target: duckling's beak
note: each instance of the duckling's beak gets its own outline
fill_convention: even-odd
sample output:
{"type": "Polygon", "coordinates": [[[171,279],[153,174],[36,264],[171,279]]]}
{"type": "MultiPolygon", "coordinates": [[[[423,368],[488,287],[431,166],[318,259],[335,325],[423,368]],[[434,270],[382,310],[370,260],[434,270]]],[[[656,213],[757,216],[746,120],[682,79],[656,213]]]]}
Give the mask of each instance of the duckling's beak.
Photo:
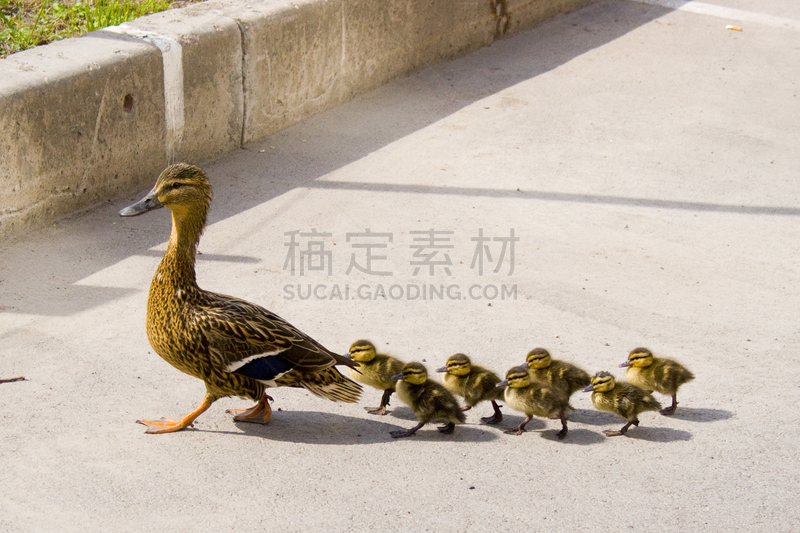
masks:
{"type": "Polygon", "coordinates": [[[496,388],[500,388],[507,387],[508,385],[508,380],[506,379],[497,384],[496,388]]]}
{"type": "Polygon", "coordinates": [[[151,191],[150,193],[138,202],[123,209],[119,212],[119,215],[125,217],[137,216],[150,211],[160,208],[164,206],[158,199],[156,191],[151,191]]]}
{"type": "Polygon", "coordinates": [[[397,374],[390,377],[391,380],[396,381],[401,380],[403,376],[401,372],[400,374],[397,374]]]}
{"type": "Polygon", "coordinates": [[[441,373],[447,372],[447,367],[445,366],[436,370],[436,372],[441,373]]]}
{"type": "Polygon", "coordinates": [[[619,365],[620,368],[628,367],[631,364],[629,360],[619,365]]]}
{"type": "Polygon", "coordinates": [[[593,389],[594,385],[591,385],[590,383],[590,385],[583,389],[581,390],[584,392],[591,392],[595,389],[593,389]]]}

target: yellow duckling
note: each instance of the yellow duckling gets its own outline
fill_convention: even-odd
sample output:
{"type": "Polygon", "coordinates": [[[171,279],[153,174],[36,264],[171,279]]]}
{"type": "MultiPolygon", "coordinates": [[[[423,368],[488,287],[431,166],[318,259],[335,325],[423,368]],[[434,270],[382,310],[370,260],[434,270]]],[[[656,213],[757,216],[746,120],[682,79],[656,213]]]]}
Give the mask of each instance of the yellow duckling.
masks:
{"type": "Polygon", "coordinates": [[[572,412],[567,396],[561,390],[549,387],[541,383],[532,381],[527,366],[517,366],[509,370],[506,375],[506,379],[500,383],[498,387],[505,387],[504,400],[511,408],[525,413],[527,417],[517,428],[506,430],[505,433],[517,435],[521,435],[525,430],[526,424],[535,416],[562,420],[562,429],[557,434],[558,439],[563,439],[568,432],[566,416],[572,412]]]}
{"type": "Polygon", "coordinates": [[[350,368],[350,374],[354,380],[383,391],[380,407],[369,407],[365,408],[369,414],[385,415],[391,394],[395,391],[396,382],[391,377],[401,372],[404,365],[403,362],[389,355],[377,353],[374,344],[367,340],[358,340],[351,345],[349,352],[350,358],[358,364],[357,368],[350,368]]]}
{"type": "Polygon", "coordinates": [[[672,405],[660,411],[664,415],[670,415],[674,413],[678,404],[676,397],[678,389],[681,385],[694,379],[694,374],[676,361],[665,358],[655,358],[648,348],[639,347],[630,352],[627,361],[618,366],[626,368],[626,377],[631,383],[648,391],[655,391],[672,397],[672,405]]]}
{"type": "Polygon", "coordinates": [[[472,364],[470,358],[464,354],[459,353],[448,358],[445,367],[439,368],[437,372],[443,373],[443,383],[446,389],[455,395],[462,396],[465,400],[466,406],[462,407],[462,411],[467,411],[482,401],[490,400],[494,411],[493,416],[481,418],[481,422],[488,424],[496,424],[502,421],[502,414],[496,400],[503,397],[503,389],[497,387],[501,380],[495,373],[482,367],[472,364]]]}
{"type": "Polygon", "coordinates": [[[419,362],[411,362],[404,365],[401,373],[392,377],[397,381],[396,390],[398,397],[412,409],[420,424],[406,431],[395,431],[389,432],[393,438],[409,437],[429,422],[442,422],[447,424],[438,428],[439,432],[446,434],[453,433],[456,423],[465,423],[465,417],[455,397],[439,383],[427,378],[427,368],[419,362]]]}
{"type": "Polygon", "coordinates": [[[536,348],[527,353],[526,362],[533,379],[562,390],[569,396],[590,384],[590,375],[579,367],[567,362],[552,359],[550,353],[545,348],[536,348]]]}
{"type": "Polygon", "coordinates": [[[610,437],[624,435],[631,425],[639,426],[638,414],[643,412],[659,410],[662,406],[651,394],[634,385],[624,382],[616,382],[613,376],[607,372],[599,372],[591,379],[591,383],[583,392],[592,392],[591,399],[595,409],[615,413],[628,421],[619,431],[611,430],[604,430],[605,434],[610,437]]]}
{"type": "Polygon", "coordinates": [[[147,433],[167,433],[185,429],[217,399],[228,396],[247,397],[258,403],[247,410],[229,410],[238,421],[264,423],[269,421],[271,414],[266,388],[280,386],[302,387],[314,394],[328,399],[354,403],[360,398],[361,386],[341,375],[333,365],[357,366],[350,359],[333,353],[278,316],[263,308],[240,299],[203,290],[196,284],[195,259],[200,236],[205,226],[212,195],[208,179],[200,168],[184,164],[169,166],[162,172],[150,193],[140,201],[120,211],[121,216],[136,216],[165,206],[172,211],[172,230],[167,249],[151,283],[148,300],[146,322],[148,338],[156,353],[176,368],[205,382],[206,396],[196,409],[178,421],[166,419],[137,421],[147,426],[147,433]]]}

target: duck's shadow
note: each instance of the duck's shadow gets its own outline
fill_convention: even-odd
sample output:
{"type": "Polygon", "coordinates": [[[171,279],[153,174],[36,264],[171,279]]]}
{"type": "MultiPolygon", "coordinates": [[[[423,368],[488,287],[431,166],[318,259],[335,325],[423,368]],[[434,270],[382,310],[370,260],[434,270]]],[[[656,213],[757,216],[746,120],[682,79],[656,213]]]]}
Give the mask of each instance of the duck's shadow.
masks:
{"type": "MultiPolygon", "coordinates": [[[[307,411],[275,411],[270,422],[265,425],[242,422],[234,422],[239,431],[211,430],[201,430],[210,433],[243,435],[284,442],[327,445],[374,444],[396,440],[390,436],[389,431],[408,429],[416,424],[402,426],[386,422],[386,417],[378,417],[362,418],[325,412],[307,411]]],[[[464,442],[487,442],[498,438],[493,432],[485,430],[483,426],[459,425],[453,434],[449,435],[440,434],[432,423],[421,428],[413,438],[423,440],[445,439],[464,442]]]]}
{"type": "Polygon", "coordinates": [[[702,408],[678,407],[674,413],[669,417],[676,419],[694,422],[712,422],[729,419],[734,417],[734,413],[726,410],[702,408]]]}

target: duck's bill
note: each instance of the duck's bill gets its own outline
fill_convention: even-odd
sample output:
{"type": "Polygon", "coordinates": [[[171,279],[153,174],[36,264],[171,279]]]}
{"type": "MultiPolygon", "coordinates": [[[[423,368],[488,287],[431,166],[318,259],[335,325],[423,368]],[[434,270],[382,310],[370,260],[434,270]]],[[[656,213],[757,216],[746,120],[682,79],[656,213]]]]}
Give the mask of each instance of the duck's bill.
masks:
{"type": "Polygon", "coordinates": [[[508,380],[504,380],[497,384],[496,388],[503,388],[507,386],[508,384],[508,380]]]}
{"type": "Polygon", "coordinates": [[[152,210],[158,209],[164,206],[158,199],[156,194],[152,192],[138,202],[122,209],[119,213],[120,216],[126,217],[137,216],[152,210]]]}
{"type": "Polygon", "coordinates": [[[593,390],[593,385],[590,385],[583,389],[581,390],[584,392],[592,392],[593,390]]]}
{"type": "Polygon", "coordinates": [[[439,368],[435,371],[438,373],[442,373],[447,372],[447,366],[439,368]]]}
{"type": "Polygon", "coordinates": [[[391,380],[396,381],[401,380],[403,376],[401,372],[400,374],[397,374],[390,377],[391,380]]]}
{"type": "Polygon", "coordinates": [[[618,366],[621,368],[622,368],[630,366],[630,361],[625,361],[618,366]]]}

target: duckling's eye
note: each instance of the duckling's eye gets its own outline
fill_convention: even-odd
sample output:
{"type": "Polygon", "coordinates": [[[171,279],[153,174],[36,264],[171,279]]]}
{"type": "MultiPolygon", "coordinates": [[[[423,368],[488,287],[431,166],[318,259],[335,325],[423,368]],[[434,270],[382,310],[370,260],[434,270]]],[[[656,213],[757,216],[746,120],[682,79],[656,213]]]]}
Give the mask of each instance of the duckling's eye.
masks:
{"type": "Polygon", "coordinates": [[[179,182],[176,182],[172,184],[172,189],[179,189],[183,184],[179,182]]]}

